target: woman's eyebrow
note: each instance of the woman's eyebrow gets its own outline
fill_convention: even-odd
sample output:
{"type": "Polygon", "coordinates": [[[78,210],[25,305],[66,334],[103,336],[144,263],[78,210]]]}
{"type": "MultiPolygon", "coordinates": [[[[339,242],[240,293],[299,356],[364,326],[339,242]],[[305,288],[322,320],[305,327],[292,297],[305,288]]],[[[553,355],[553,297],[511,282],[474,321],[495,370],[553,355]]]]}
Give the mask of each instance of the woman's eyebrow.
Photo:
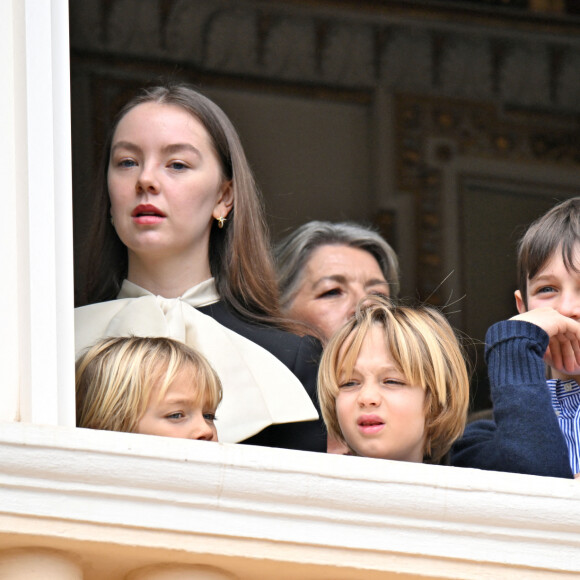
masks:
{"type": "Polygon", "coordinates": [[[141,148],[137,145],[133,143],[126,141],[118,141],[111,146],[111,152],[113,152],[117,149],[125,149],[134,152],[141,152],[141,148]]]}
{"type": "Polygon", "coordinates": [[[167,154],[170,154],[182,151],[188,151],[193,153],[200,157],[201,155],[200,151],[196,147],[189,143],[176,143],[174,144],[170,144],[163,147],[162,151],[167,154]]]}
{"type": "Polygon", "coordinates": [[[313,285],[313,288],[315,288],[319,285],[324,282],[330,281],[344,284],[347,280],[345,276],[338,274],[334,275],[324,276],[316,280],[313,285]]]}
{"type": "Polygon", "coordinates": [[[381,285],[389,285],[388,281],[384,279],[380,279],[376,278],[378,279],[372,279],[365,282],[365,288],[370,286],[381,285]]]}
{"type": "MultiPolygon", "coordinates": [[[[170,144],[165,146],[161,149],[164,154],[171,154],[182,151],[189,151],[201,157],[200,151],[190,143],[176,143],[174,144],[170,144]]],[[[129,151],[140,153],[143,150],[137,144],[127,141],[118,141],[111,146],[111,153],[117,149],[125,149],[129,151]]]]}

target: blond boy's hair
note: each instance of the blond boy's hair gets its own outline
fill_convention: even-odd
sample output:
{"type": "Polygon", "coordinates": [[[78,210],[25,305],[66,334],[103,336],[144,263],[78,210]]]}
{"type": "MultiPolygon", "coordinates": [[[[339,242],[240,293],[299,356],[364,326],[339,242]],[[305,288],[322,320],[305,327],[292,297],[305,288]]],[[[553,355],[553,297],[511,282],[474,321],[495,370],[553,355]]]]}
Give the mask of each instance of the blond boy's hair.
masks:
{"type": "Polygon", "coordinates": [[[425,391],[425,442],[424,456],[427,461],[438,462],[464,430],[469,399],[469,378],[463,350],[453,330],[444,316],[435,309],[424,306],[414,308],[395,305],[387,299],[377,296],[368,296],[357,309],[356,315],[336,333],[326,347],[321,360],[318,378],[318,391],[322,415],[330,435],[347,444],[341,431],[336,411],[336,402],[341,382],[352,373],[364,339],[373,325],[380,325],[384,330],[385,343],[394,360],[407,380],[413,385],[420,385],[425,391]]]}
{"type": "Polygon", "coordinates": [[[518,285],[524,304],[527,310],[527,282],[535,277],[549,259],[559,250],[566,268],[576,272],[580,271],[578,265],[574,263],[574,252],[576,245],[580,240],[580,197],[574,197],[556,205],[530,225],[518,245],[517,271],[518,285]]]}
{"type": "Polygon", "coordinates": [[[222,388],[220,380],[215,371],[202,355],[181,342],[165,337],[115,337],[100,340],[78,359],[76,366],[76,407],[78,427],[116,431],[135,432],[139,421],[144,414],[149,403],[153,387],[159,385],[159,396],[161,399],[178,374],[182,372],[189,373],[199,401],[215,411],[222,399],[222,388]]]}

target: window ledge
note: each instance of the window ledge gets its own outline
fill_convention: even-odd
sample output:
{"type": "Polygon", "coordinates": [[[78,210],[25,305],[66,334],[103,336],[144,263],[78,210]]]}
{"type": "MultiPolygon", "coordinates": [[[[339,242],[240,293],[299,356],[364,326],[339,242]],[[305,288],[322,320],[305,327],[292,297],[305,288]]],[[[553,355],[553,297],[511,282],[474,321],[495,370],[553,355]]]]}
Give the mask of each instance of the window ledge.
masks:
{"type": "Polygon", "coordinates": [[[580,570],[580,482],[566,480],[244,446],[4,422],[0,426],[0,548],[36,546],[73,551],[96,575],[85,578],[121,578],[132,568],[166,561],[217,565],[241,578],[322,578],[385,578],[385,572],[436,578],[477,578],[518,573],[520,577],[540,577],[549,571],[571,576],[580,570]]]}

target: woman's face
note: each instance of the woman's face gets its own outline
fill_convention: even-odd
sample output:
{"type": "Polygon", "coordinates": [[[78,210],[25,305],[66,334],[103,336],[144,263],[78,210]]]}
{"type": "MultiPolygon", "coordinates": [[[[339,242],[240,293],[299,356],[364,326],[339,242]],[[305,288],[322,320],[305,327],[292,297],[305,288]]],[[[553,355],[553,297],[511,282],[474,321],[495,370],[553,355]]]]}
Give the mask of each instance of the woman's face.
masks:
{"type": "Polygon", "coordinates": [[[128,248],[130,261],[133,256],[160,258],[182,257],[188,260],[208,260],[208,248],[211,225],[214,219],[228,214],[232,204],[231,183],[224,181],[219,161],[207,131],[195,117],[176,105],[145,103],[133,108],[121,119],[113,135],[108,172],[108,185],[114,226],[121,240],[128,248]]]}
{"type": "Polygon", "coordinates": [[[389,287],[376,259],[367,251],[343,245],[323,245],[314,250],[304,268],[300,287],[287,312],[291,317],[309,324],[318,330],[324,340],[328,340],[354,313],[357,304],[366,294],[377,293],[389,296],[389,287]]]}

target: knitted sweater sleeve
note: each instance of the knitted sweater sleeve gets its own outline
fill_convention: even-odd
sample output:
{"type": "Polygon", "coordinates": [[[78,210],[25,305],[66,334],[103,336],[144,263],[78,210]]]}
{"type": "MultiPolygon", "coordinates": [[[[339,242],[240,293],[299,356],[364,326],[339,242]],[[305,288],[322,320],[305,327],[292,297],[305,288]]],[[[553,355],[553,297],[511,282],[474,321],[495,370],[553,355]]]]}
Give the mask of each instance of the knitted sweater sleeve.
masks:
{"type": "Polygon", "coordinates": [[[549,340],[548,336],[539,326],[519,320],[506,320],[493,325],[487,332],[485,357],[487,361],[493,407],[494,421],[477,421],[468,425],[463,436],[454,446],[451,452],[451,464],[457,466],[547,476],[573,478],[569,463],[567,448],[551,403],[549,392],[546,383],[543,359],[549,340]]]}

